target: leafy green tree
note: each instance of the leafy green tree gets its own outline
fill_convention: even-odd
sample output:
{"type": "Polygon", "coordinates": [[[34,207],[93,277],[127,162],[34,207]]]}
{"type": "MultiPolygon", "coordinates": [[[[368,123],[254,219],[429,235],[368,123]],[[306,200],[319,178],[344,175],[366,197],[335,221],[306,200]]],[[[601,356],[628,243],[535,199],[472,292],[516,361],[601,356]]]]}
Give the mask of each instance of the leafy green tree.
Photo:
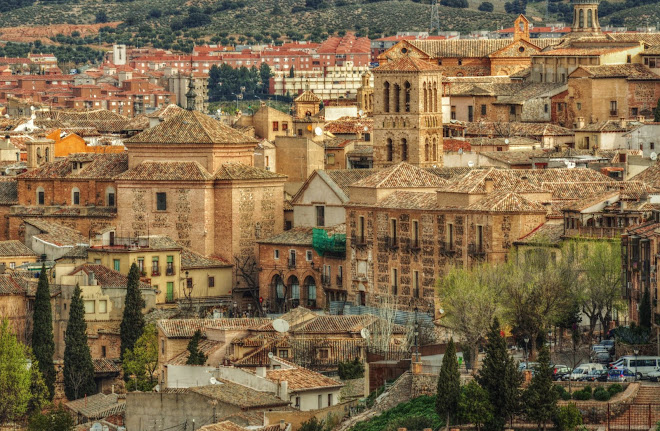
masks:
{"type": "Polygon", "coordinates": [[[145,323],[142,311],[145,303],[141,293],[139,283],[140,283],[138,267],[134,262],[129,271],[127,285],[127,289],[125,301],[122,321],[120,325],[121,350],[121,358],[124,354],[127,350],[132,350],[137,340],[143,333],[145,323]]]}
{"type": "Polygon", "coordinates": [[[461,388],[461,394],[459,402],[459,416],[461,423],[470,423],[475,425],[477,431],[480,431],[484,424],[492,422],[493,412],[493,408],[490,402],[488,394],[474,379],[461,388]]]}
{"type": "Polygon", "coordinates": [[[458,410],[460,394],[460,374],[456,354],[455,344],[452,337],[449,342],[443,358],[438,380],[436,400],[436,410],[439,416],[446,418],[446,426],[448,430],[451,423],[451,419],[456,417],[458,410]]]}
{"type": "Polygon", "coordinates": [[[559,407],[555,416],[553,420],[558,431],[575,431],[578,426],[582,425],[583,421],[581,411],[573,404],[567,404],[567,405],[559,407]]]}
{"type": "Polygon", "coordinates": [[[31,378],[27,360],[25,353],[25,347],[17,339],[11,328],[7,319],[2,319],[0,324],[0,423],[19,420],[27,411],[30,398],[30,390],[31,378]]]}
{"type": "Polygon", "coordinates": [[[552,371],[550,361],[550,353],[547,347],[543,346],[540,351],[538,357],[538,363],[531,381],[523,396],[525,413],[528,420],[537,423],[540,429],[545,430],[547,423],[555,416],[557,407],[558,395],[557,391],[553,390],[552,371]]]}
{"type": "Polygon", "coordinates": [[[106,12],[102,10],[101,10],[97,12],[95,16],[96,23],[104,23],[108,22],[108,17],[106,12]]]}
{"type": "Polygon", "coordinates": [[[76,285],[71,300],[70,307],[69,318],[66,330],[64,358],[64,368],[63,372],[65,395],[70,400],[74,400],[86,395],[91,395],[96,393],[96,385],[94,381],[94,370],[87,338],[87,328],[84,313],[84,306],[79,285],[76,285]]]}
{"type": "Polygon", "coordinates": [[[34,305],[32,343],[34,356],[39,365],[39,369],[49,390],[49,399],[53,399],[56,373],[53,361],[55,347],[54,342],[52,319],[52,314],[48,276],[45,265],[42,266],[37,288],[34,305]]]}
{"type": "Polygon", "coordinates": [[[639,326],[643,328],[651,328],[652,318],[652,313],[650,295],[650,289],[646,286],[640,303],[639,310],[639,326]]]}
{"type": "Polygon", "coordinates": [[[657,104],[654,115],[654,121],[656,122],[660,122],[660,98],[658,98],[657,104]]]}
{"type": "Polygon", "coordinates": [[[201,339],[202,335],[200,329],[196,330],[187,347],[189,354],[186,364],[189,365],[204,365],[206,361],[207,357],[199,348],[199,343],[201,339]]]}
{"type": "Polygon", "coordinates": [[[135,380],[129,379],[127,385],[137,386],[130,389],[145,391],[150,391],[156,385],[155,374],[158,364],[158,344],[157,331],[155,325],[151,324],[146,326],[143,333],[136,342],[134,348],[125,353],[123,361],[124,374],[128,376],[135,375],[135,380]]]}
{"type": "Polygon", "coordinates": [[[452,268],[447,276],[439,281],[437,290],[439,301],[444,311],[443,324],[461,336],[464,341],[470,354],[465,359],[467,363],[476,365],[474,361],[478,350],[478,345],[488,331],[499,305],[500,294],[502,287],[501,270],[491,265],[482,265],[471,269],[452,268]]]}
{"type": "Polygon", "coordinates": [[[72,416],[62,404],[58,404],[58,406],[50,408],[48,411],[36,413],[29,418],[28,431],[72,431],[75,427],[75,422],[72,416]]]}
{"type": "Polygon", "coordinates": [[[42,375],[39,369],[38,363],[31,352],[29,353],[32,358],[32,365],[30,368],[30,397],[27,408],[27,414],[30,415],[34,414],[35,412],[39,412],[48,404],[51,399],[50,393],[42,375]]]}
{"type": "Polygon", "coordinates": [[[486,424],[488,430],[499,430],[503,429],[507,421],[512,419],[514,414],[520,410],[520,386],[522,382],[522,376],[508,352],[505,338],[500,328],[499,320],[495,318],[487,336],[488,340],[485,351],[485,356],[481,369],[475,378],[480,386],[488,393],[489,399],[493,407],[493,416],[491,421],[486,424]]]}
{"type": "Polygon", "coordinates": [[[347,380],[361,378],[364,376],[364,364],[356,356],[353,361],[341,362],[338,363],[338,373],[341,380],[347,380]]]}
{"type": "Polygon", "coordinates": [[[493,12],[494,8],[493,4],[491,2],[485,1],[479,5],[478,10],[486,12],[493,12]]]}

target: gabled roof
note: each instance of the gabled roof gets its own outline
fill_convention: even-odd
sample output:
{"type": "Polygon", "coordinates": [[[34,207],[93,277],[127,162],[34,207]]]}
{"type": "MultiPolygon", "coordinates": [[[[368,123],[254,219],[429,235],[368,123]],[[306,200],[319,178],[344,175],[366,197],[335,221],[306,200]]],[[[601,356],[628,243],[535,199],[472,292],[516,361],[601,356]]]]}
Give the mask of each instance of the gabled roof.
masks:
{"type": "Polygon", "coordinates": [[[401,162],[397,164],[378,171],[367,177],[353,184],[354,187],[375,188],[418,188],[441,187],[447,184],[446,180],[427,172],[423,169],[405,162],[401,162]]]}
{"type": "Polygon", "coordinates": [[[84,155],[78,154],[71,154],[65,159],[47,163],[37,168],[21,174],[19,178],[34,179],[50,179],[59,178],[82,179],[111,180],[128,169],[128,156],[126,152],[120,153],[101,154],[85,153],[84,155]],[[83,168],[76,172],[73,171],[72,162],[81,158],[82,156],[86,162],[83,168]]]}
{"type": "Polygon", "coordinates": [[[6,241],[0,241],[0,257],[27,256],[36,257],[37,255],[33,250],[26,246],[23,242],[16,240],[10,240],[6,241]]]}
{"type": "Polygon", "coordinates": [[[240,163],[226,163],[221,165],[214,175],[215,180],[242,180],[265,179],[284,179],[288,177],[285,175],[252,166],[250,166],[240,163]]]}
{"type": "Polygon", "coordinates": [[[320,170],[315,170],[308,178],[291,200],[291,204],[296,204],[298,200],[304,194],[312,180],[317,177],[323,180],[338,198],[344,203],[348,202],[350,198],[350,185],[370,175],[376,171],[372,169],[339,169],[330,171],[320,170]]]}
{"type": "Polygon", "coordinates": [[[197,161],[145,161],[131,169],[118,176],[116,180],[162,181],[209,181],[213,180],[213,176],[197,161]]]}
{"type": "Polygon", "coordinates": [[[493,168],[482,170],[473,170],[462,176],[449,181],[445,187],[440,188],[440,191],[464,193],[486,193],[485,184],[487,178],[493,180],[493,191],[504,191],[520,193],[530,193],[542,192],[545,191],[533,185],[526,181],[522,180],[511,174],[509,170],[500,170],[493,168]]]}
{"type": "Polygon", "coordinates": [[[149,143],[170,145],[175,144],[223,144],[256,145],[256,140],[198,111],[181,110],[155,127],[146,130],[126,140],[127,144],[138,143],[149,143]]]}
{"type": "Polygon", "coordinates": [[[321,101],[322,100],[311,91],[307,90],[294,99],[294,102],[311,102],[320,103],[321,101]]]}
{"type": "Polygon", "coordinates": [[[101,393],[84,397],[77,400],[66,403],[67,408],[80,415],[88,419],[101,419],[106,417],[124,412],[126,405],[124,402],[119,402],[119,395],[114,393],[107,395],[101,393]]]}
{"type": "Polygon", "coordinates": [[[17,183],[16,179],[5,179],[3,178],[0,182],[0,205],[9,205],[18,203],[18,194],[17,183]]]}
{"type": "Polygon", "coordinates": [[[5,295],[23,295],[27,293],[26,289],[23,285],[19,283],[11,273],[7,273],[3,274],[0,274],[0,296],[5,295]]]}
{"type": "MultiPolygon", "coordinates": [[[[75,275],[82,272],[89,276],[92,272],[96,281],[103,288],[117,288],[122,289],[127,288],[128,280],[127,276],[117,271],[111,269],[99,264],[84,264],[75,268],[69,275],[75,275]]],[[[142,289],[151,289],[150,285],[141,281],[139,287],[142,289]]]]}
{"type": "Polygon", "coordinates": [[[287,381],[289,390],[294,391],[302,391],[319,389],[336,388],[342,387],[343,383],[321,374],[302,367],[294,367],[290,368],[286,368],[270,370],[266,371],[266,378],[274,382],[287,381]]]}
{"type": "Polygon", "coordinates": [[[535,201],[532,201],[519,194],[508,191],[494,191],[478,201],[468,206],[467,209],[472,211],[495,212],[513,212],[517,213],[524,212],[524,213],[531,212],[544,214],[548,212],[543,205],[535,201]]]}
{"type": "MultiPolygon", "coordinates": [[[[455,57],[463,58],[486,57],[490,54],[510,45],[513,41],[512,37],[504,39],[460,39],[438,40],[411,40],[409,43],[426,53],[432,58],[455,57]]],[[[534,38],[534,45],[543,48],[560,43],[560,38],[534,38]]]]}
{"type": "Polygon", "coordinates": [[[514,244],[533,245],[558,244],[560,243],[564,232],[564,227],[563,223],[551,222],[546,222],[541,225],[525,236],[514,242],[514,244]]]}
{"type": "Polygon", "coordinates": [[[42,232],[34,235],[34,237],[44,242],[52,244],[59,247],[76,246],[88,243],[88,239],[82,236],[79,231],[68,227],[58,223],[36,218],[25,218],[24,222],[33,226],[42,232]]]}
{"type": "Polygon", "coordinates": [[[224,329],[256,329],[270,321],[270,319],[260,318],[225,318],[221,319],[163,319],[158,321],[158,326],[167,338],[191,338],[197,329],[201,329],[202,335],[205,335],[205,328],[224,329]]]}
{"type": "Polygon", "coordinates": [[[656,162],[644,170],[630,179],[632,181],[637,181],[645,183],[655,188],[660,189],[660,165],[656,162]]]}
{"type": "Polygon", "coordinates": [[[581,66],[569,75],[569,77],[581,69],[585,71],[592,79],[607,78],[624,78],[628,80],[660,80],[660,76],[650,70],[650,69],[643,65],[638,63],[632,63],[628,64],[618,64],[594,66],[581,66]]]}
{"type": "Polygon", "coordinates": [[[400,191],[395,191],[380,202],[375,205],[379,208],[406,209],[437,209],[437,194],[433,192],[422,192],[400,191]]]}
{"type": "Polygon", "coordinates": [[[422,72],[433,71],[440,72],[442,69],[437,65],[421,59],[411,56],[405,55],[389,61],[373,70],[376,72],[390,71],[405,72],[422,72]]]}

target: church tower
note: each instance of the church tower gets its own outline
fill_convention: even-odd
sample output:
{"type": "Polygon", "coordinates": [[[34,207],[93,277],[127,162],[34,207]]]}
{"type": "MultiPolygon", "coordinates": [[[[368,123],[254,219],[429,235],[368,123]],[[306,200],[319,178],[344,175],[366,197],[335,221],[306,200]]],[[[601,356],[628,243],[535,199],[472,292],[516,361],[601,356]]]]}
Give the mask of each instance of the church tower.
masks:
{"type": "Polygon", "coordinates": [[[600,0],[573,0],[574,10],[573,24],[572,25],[571,32],[576,33],[599,33],[601,31],[598,18],[598,7],[600,0]]]}
{"type": "Polygon", "coordinates": [[[374,69],[374,103],[373,107],[374,127],[374,167],[386,167],[403,161],[420,167],[429,166],[443,166],[443,130],[441,106],[442,90],[442,75],[438,66],[406,54],[404,46],[402,52],[403,56],[374,69]]]}
{"type": "Polygon", "coordinates": [[[357,89],[357,99],[358,109],[362,111],[365,115],[369,115],[373,113],[373,105],[374,89],[371,83],[372,74],[368,71],[361,76],[361,87],[357,89]]]}

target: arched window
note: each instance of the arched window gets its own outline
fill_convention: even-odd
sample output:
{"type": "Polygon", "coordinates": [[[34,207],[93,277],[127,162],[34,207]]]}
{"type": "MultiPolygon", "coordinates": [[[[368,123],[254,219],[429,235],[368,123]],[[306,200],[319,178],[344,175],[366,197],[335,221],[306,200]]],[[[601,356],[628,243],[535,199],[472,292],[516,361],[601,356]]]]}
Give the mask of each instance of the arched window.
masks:
{"type": "Polygon", "coordinates": [[[315,281],[312,276],[307,276],[304,283],[305,289],[305,293],[307,297],[307,301],[306,306],[312,308],[316,308],[317,304],[317,289],[315,281]]]}
{"type": "Polygon", "coordinates": [[[299,281],[296,276],[292,276],[289,278],[290,294],[291,302],[291,306],[295,308],[300,304],[300,290],[299,281]]]}
{"type": "Polygon", "coordinates": [[[49,162],[50,160],[50,153],[49,148],[46,148],[45,151],[45,162],[49,162]]]}
{"type": "Polygon", "coordinates": [[[411,85],[410,83],[406,81],[404,85],[405,89],[405,112],[410,112],[410,105],[411,93],[410,95],[411,89],[411,85]]]}
{"type": "Polygon", "coordinates": [[[111,207],[115,207],[116,205],[116,196],[115,189],[112,187],[108,187],[106,190],[106,196],[105,203],[106,201],[106,206],[111,207]]]}
{"type": "Polygon", "coordinates": [[[433,89],[432,93],[433,103],[433,108],[432,108],[434,112],[438,112],[438,98],[437,83],[433,83],[433,89]]]}
{"type": "Polygon", "coordinates": [[[36,199],[37,205],[45,205],[45,192],[43,187],[38,187],[36,191],[36,199]]]}
{"type": "Polygon", "coordinates": [[[587,27],[589,28],[593,27],[593,11],[590,9],[588,9],[587,14],[587,27]]]}
{"type": "Polygon", "coordinates": [[[74,187],[71,192],[71,204],[74,205],[80,205],[80,190],[76,187],[74,187]]]}
{"type": "Polygon", "coordinates": [[[393,101],[395,112],[400,112],[400,88],[399,84],[394,84],[393,90],[394,92],[394,101],[393,101]]]}
{"type": "Polygon", "coordinates": [[[384,94],[383,95],[384,99],[383,104],[384,108],[383,108],[386,113],[390,112],[390,86],[389,82],[386,81],[384,84],[384,91],[383,89],[384,94]]]}
{"type": "Polygon", "coordinates": [[[426,138],[425,149],[425,161],[429,162],[429,140],[430,139],[426,138]]]}
{"type": "Polygon", "coordinates": [[[435,138],[433,138],[432,153],[432,160],[435,161],[437,160],[437,139],[435,138]]]}
{"type": "Polygon", "coordinates": [[[426,83],[424,83],[423,86],[423,96],[424,100],[423,105],[424,112],[428,112],[428,92],[426,83]]]}
{"type": "Polygon", "coordinates": [[[402,138],[401,143],[401,157],[402,161],[407,161],[408,159],[408,147],[407,140],[404,138],[402,138]]]}
{"type": "Polygon", "coordinates": [[[388,138],[387,140],[386,151],[387,161],[390,162],[393,160],[393,146],[392,139],[388,138]]]}
{"type": "Polygon", "coordinates": [[[579,28],[584,28],[584,11],[582,8],[579,12],[579,28]]]}

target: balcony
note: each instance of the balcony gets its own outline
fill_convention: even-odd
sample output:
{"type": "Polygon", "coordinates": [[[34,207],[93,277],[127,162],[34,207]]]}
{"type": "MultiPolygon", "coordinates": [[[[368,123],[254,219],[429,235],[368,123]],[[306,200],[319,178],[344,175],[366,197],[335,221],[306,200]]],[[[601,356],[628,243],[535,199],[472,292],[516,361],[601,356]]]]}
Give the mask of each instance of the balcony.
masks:
{"type": "Polygon", "coordinates": [[[618,115],[618,110],[610,110],[610,116],[617,117],[618,115]]]}
{"type": "Polygon", "coordinates": [[[566,228],[566,236],[578,236],[596,238],[616,238],[620,236],[624,232],[625,228],[613,227],[601,227],[583,226],[585,227],[571,228],[566,228]]]}
{"type": "Polygon", "coordinates": [[[469,244],[468,247],[468,251],[467,251],[469,255],[476,258],[480,258],[485,257],[486,253],[485,249],[482,244],[469,244]]]}
{"type": "Polygon", "coordinates": [[[397,237],[393,237],[387,236],[385,239],[386,247],[390,249],[398,249],[399,246],[398,239],[397,237]]]}
{"type": "Polygon", "coordinates": [[[339,275],[337,275],[336,278],[336,285],[339,286],[343,286],[343,277],[339,275]]]}
{"type": "Polygon", "coordinates": [[[365,247],[366,245],[366,237],[362,236],[351,236],[351,244],[356,247],[365,247]]]}
{"type": "Polygon", "coordinates": [[[160,276],[160,271],[158,266],[154,266],[152,267],[151,276],[160,276]]]}
{"type": "Polygon", "coordinates": [[[167,276],[171,276],[175,275],[175,272],[174,267],[167,267],[166,270],[166,274],[167,276]]]}
{"type": "Polygon", "coordinates": [[[409,249],[409,250],[413,252],[421,250],[421,245],[419,241],[420,240],[413,240],[410,242],[409,249]]]}
{"type": "Polygon", "coordinates": [[[326,286],[330,286],[331,284],[331,277],[327,275],[322,275],[321,278],[322,285],[326,286]]]}
{"type": "Polygon", "coordinates": [[[452,243],[444,241],[439,243],[439,251],[441,255],[449,256],[453,255],[457,253],[457,251],[452,243]]]}

